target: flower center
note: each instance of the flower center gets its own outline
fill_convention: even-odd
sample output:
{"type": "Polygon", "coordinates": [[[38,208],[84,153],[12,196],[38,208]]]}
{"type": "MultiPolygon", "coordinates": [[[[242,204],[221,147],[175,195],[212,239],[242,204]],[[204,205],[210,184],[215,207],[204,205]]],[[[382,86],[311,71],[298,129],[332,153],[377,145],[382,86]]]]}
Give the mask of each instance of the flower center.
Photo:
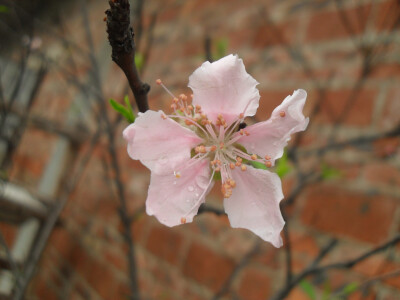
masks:
{"type": "MultiPolygon", "coordinates": [[[[176,121],[182,125],[196,132],[197,135],[203,139],[203,142],[195,147],[192,152],[192,159],[186,167],[191,166],[204,159],[209,159],[212,173],[209,185],[211,184],[213,176],[216,172],[220,172],[222,183],[221,191],[225,199],[232,195],[232,190],[237,185],[231,173],[238,167],[242,171],[247,171],[247,162],[254,161],[265,164],[268,168],[272,166],[271,159],[268,155],[262,158],[255,154],[248,154],[245,148],[237,142],[244,136],[249,136],[250,134],[242,125],[244,121],[244,112],[240,114],[236,120],[231,124],[228,125],[222,114],[219,114],[215,122],[210,121],[199,105],[194,106],[188,102],[188,97],[183,94],[176,97],[165,87],[161,80],[157,80],[157,84],[161,85],[173,99],[170,107],[175,113],[166,116],[162,115],[163,119],[170,118],[176,121]]],[[[173,175],[177,178],[181,178],[181,173],[178,169],[173,175]]],[[[200,202],[208,189],[208,187],[199,198],[200,202]]],[[[186,215],[181,220],[182,224],[186,222],[186,215]]]]}

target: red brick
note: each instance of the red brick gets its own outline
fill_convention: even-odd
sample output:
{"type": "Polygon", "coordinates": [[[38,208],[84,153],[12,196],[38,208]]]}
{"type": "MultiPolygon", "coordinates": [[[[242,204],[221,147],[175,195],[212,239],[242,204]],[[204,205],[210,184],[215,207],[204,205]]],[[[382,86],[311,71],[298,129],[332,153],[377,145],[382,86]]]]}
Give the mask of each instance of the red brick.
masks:
{"type": "Polygon", "coordinates": [[[364,173],[366,180],[372,183],[393,186],[393,187],[400,186],[400,170],[395,167],[385,163],[381,163],[377,162],[378,163],[372,163],[365,166],[364,173]]]}
{"type": "Polygon", "coordinates": [[[110,249],[106,248],[103,254],[104,259],[107,264],[111,264],[115,266],[118,269],[127,274],[128,272],[128,266],[127,255],[126,253],[122,253],[118,251],[114,250],[114,251],[110,249]]]}
{"type": "Polygon", "coordinates": [[[246,269],[242,275],[242,278],[238,292],[242,299],[247,300],[252,300],[267,299],[270,293],[270,279],[267,275],[262,272],[255,269],[246,269]]]}
{"type": "Polygon", "coordinates": [[[305,254],[311,257],[315,257],[319,252],[319,248],[314,238],[313,238],[308,234],[298,233],[291,230],[290,233],[291,251],[292,249],[293,253],[305,254]]]}
{"type": "Polygon", "coordinates": [[[381,271],[385,264],[385,260],[382,256],[376,255],[374,255],[362,261],[354,266],[353,270],[365,276],[370,278],[371,277],[378,275],[380,271],[381,271]]]}
{"type": "Polygon", "coordinates": [[[315,186],[309,189],[306,195],[307,202],[303,209],[302,219],[304,223],[324,231],[351,237],[364,241],[372,243],[378,243],[383,242],[387,238],[389,230],[393,220],[394,213],[396,206],[393,199],[381,196],[368,196],[364,194],[352,192],[332,186],[315,186]]]}
{"type": "Polygon", "coordinates": [[[259,121],[263,121],[269,119],[273,110],[282,103],[282,102],[287,96],[292,94],[294,92],[292,91],[288,89],[288,90],[279,91],[265,90],[261,90],[260,93],[260,98],[259,107],[257,111],[256,116],[259,121]]]}
{"type": "Polygon", "coordinates": [[[376,294],[368,290],[367,291],[360,292],[362,291],[357,291],[349,295],[347,299],[350,300],[376,300],[376,294]]]}
{"type": "Polygon", "coordinates": [[[146,246],[149,251],[172,264],[177,263],[179,258],[181,254],[181,249],[183,242],[183,238],[177,231],[177,229],[173,229],[165,226],[158,226],[152,228],[149,235],[146,246]]]}
{"type": "MultiPolygon", "coordinates": [[[[400,6],[397,0],[388,0],[378,4],[376,8],[377,12],[377,16],[375,20],[375,28],[379,31],[391,31],[393,28],[393,26],[396,22],[400,16],[400,6]]],[[[399,25],[397,23],[397,29],[399,25]]]]}
{"type": "Polygon", "coordinates": [[[330,90],[326,91],[325,96],[321,101],[320,110],[315,120],[325,123],[330,123],[335,121],[342,117],[343,114],[347,114],[343,120],[344,124],[356,126],[363,126],[368,125],[371,123],[374,104],[375,96],[376,95],[375,91],[363,89],[357,93],[355,97],[351,97],[352,95],[351,90],[330,90]],[[347,103],[351,104],[347,110],[347,103]]]}
{"type": "Polygon", "coordinates": [[[298,24],[297,20],[291,20],[291,21],[279,24],[269,25],[271,24],[265,24],[258,27],[255,34],[252,44],[254,48],[266,48],[272,46],[283,44],[290,44],[293,40],[294,32],[297,28],[298,24]]]}
{"type": "Polygon", "coordinates": [[[384,283],[389,285],[399,290],[400,290],[400,273],[399,275],[400,268],[400,264],[396,263],[389,263],[388,261],[382,270],[381,274],[383,277],[384,273],[386,275],[393,274],[393,277],[392,275],[383,281],[384,283]]]}
{"type": "Polygon", "coordinates": [[[306,294],[305,293],[301,288],[297,287],[296,288],[292,290],[290,294],[284,299],[289,300],[310,300],[310,297],[306,294]]]}
{"type": "Polygon", "coordinates": [[[368,5],[360,6],[343,10],[345,15],[349,21],[352,32],[350,33],[346,28],[339,14],[335,8],[329,11],[325,11],[313,14],[310,18],[306,34],[306,40],[311,42],[325,40],[333,40],[335,39],[351,37],[352,34],[360,34],[364,31],[367,21],[366,17],[370,12],[371,6],[369,3],[368,5]],[[361,12],[361,19],[356,15],[361,12]]]}
{"type": "Polygon", "coordinates": [[[187,276],[193,279],[215,291],[219,290],[233,270],[234,266],[233,261],[215,252],[209,248],[194,241],[190,246],[183,268],[183,273],[187,276]]]}
{"type": "Polygon", "coordinates": [[[254,258],[255,261],[260,264],[263,265],[267,266],[274,269],[279,269],[280,266],[279,255],[281,252],[276,248],[269,246],[262,246],[262,247],[260,251],[254,258]]]}
{"type": "Polygon", "coordinates": [[[390,130],[394,128],[399,124],[400,120],[400,116],[398,112],[400,111],[400,101],[397,100],[400,98],[400,90],[396,87],[389,91],[386,97],[386,101],[382,114],[380,122],[380,127],[384,129],[385,130],[390,130]]]}
{"type": "Polygon", "coordinates": [[[374,142],[373,141],[374,154],[379,157],[383,158],[394,155],[399,151],[400,147],[400,138],[398,137],[392,137],[394,138],[390,138],[380,139],[374,142]]]}
{"type": "Polygon", "coordinates": [[[11,244],[12,246],[17,233],[17,227],[11,224],[4,223],[0,223],[0,231],[7,245],[11,248],[11,244]]]}

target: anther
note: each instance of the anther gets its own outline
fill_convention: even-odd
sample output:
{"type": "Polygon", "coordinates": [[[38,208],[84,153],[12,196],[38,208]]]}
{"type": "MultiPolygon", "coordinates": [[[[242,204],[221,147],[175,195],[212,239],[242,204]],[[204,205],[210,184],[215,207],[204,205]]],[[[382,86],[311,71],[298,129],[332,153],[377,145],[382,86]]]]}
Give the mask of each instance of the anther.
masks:
{"type": "Polygon", "coordinates": [[[180,102],[179,101],[178,98],[173,98],[173,102],[176,103],[180,102]]]}
{"type": "Polygon", "coordinates": [[[265,164],[266,167],[270,168],[272,165],[271,161],[266,161],[265,164]]]}
{"type": "Polygon", "coordinates": [[[257,156],[258,155],[255,154],[251,155],[251,159],[254,160],[258,159],[257,158],[257,156]]]}
{"type": "Polygon", "coordinates": [[[164,121],[165,120],[168,118],[163,114],[162,113],[161,117],[164,121]]]}
{"type": "Polygon", "coordinates": [[[181,219],[181,224],[185,224],[186,223],[186,219],[187,218],[183,217],[181,219]]]}
{"type": "Polygon", "coordinates": [[[176,178],[180,178],[181,177],[181,173],[180,172],[176,172],[175,175],[176,178]]]}
{"type": "Polygon", "coordinates": [[[251,134],[249,132],[245,130],[244,132],[246,136],[249,136],[251,134]]]}
{"type": "Polygon", "coordinates": [[[239,116],[240,119],[243,119],[244,118],[244,114],[242,112],[239,116]]]}
{"type": "Polygon", "coordinates": [[[236,157],[236,161],[241,163],[242,162],[242,158],[238,156],[236,157]]]}
{"type": "Polygon", "coordinates": [[[210,151],[216,151],[217,147],[214,145],[212,145],[210,149],[210,151]]]}
{"type": "Polygon", "coordinates": [[[234,163],[230,163],[230,169],[234,170],[233,169],[235,168],[235,164],[234,163]]]}
{"type": "Polygon", "coordinates": [[[243,129],[242,129],[239,131],[240,135],[244,135],[245,134],[243,129]]]}
{"type": "Polygon", "coordinates": [[[278,114],[282,117],[285,117],[286,113],[283,111],[282,111],[278,114]]]}
{"type": "Polygon", "coordinates": [[[265,157],[266,160],[270,160],[271,158],[271,156],[267,155],[265,157]]]}
{"type": "Polygon", "coordinates": [[[246,165],[241,165],[241,169],[242,171],[246,171],[247,169],[246,165]]]}
{"type": "Polygon", "coordinates": [[[188,119],[185,119],[185,124],[188,125],[192,125],[193,123],[193,121],[188,119]]]}
{"type": "Polygon", "coordinates": [[[162,83],[161,79],[157,79],[156,82],[156,84],[161,85],[162,83]]]}
{"type": "Polygon", "coordinates": [[[193,106],[192,105],[188,105],[187,109],[190,111],[194,110],[193,109],[193,106]]]}
{"type": "Polygon", "coordinates": [[[221,142],[219,145],[220,149],[223,149],[224,145],[225,144],[221,142]]]}

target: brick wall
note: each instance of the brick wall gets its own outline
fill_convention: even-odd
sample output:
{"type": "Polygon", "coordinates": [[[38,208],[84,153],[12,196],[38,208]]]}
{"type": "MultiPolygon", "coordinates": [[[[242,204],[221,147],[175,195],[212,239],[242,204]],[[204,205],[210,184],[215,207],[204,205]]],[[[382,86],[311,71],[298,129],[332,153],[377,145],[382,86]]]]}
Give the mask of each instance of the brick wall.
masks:
{"type": "MultiPolygon", "coordinates": [[[[157,0],[145,1],[143,21],[146,30],[153,14],[158,14],[152,44],[143,79],[153,85],[149,98],[151,110],[166,109],[170,99],[154,82],[159,77],[175,93],[188,92],[188,77],[204,60],[204,38],[209,35],[215,44],[220,38],[228,41],[227,53],[237,53],[244,61],[247,71],[258,81],[261,99],[256,119],[263,121],[284,98],[298,88],[306,89],[309,94],[304,114],[311,116],[311,122],[306,132],[298,138],[297,164],[283,180],[284,194],[288,197],[299,182],[299,172],[320,174],[325,165],[340,171],[340,175],[307,185],[286,209],[293,255],[293,270],[298,272],[308,265],[332,237],[339,238],[339,244],[322,262],[327,263],[351,258],[393,237],[400,230],[400,137],[378,139],[373,142],[337,148],[318,154],[314,151],[331,142],[339,142],[358,137],[379,134],[397,126],[400,121],[400,92],[399,29],[391,27],[399,20],[400,8],[397,2],[389,0],[365,1],[318,1],[204,0],[200,1],[157,0]]],[[[121,132],[127,124],[122,121],[116,130],[118,158],[128,201],[128,213],[136,216],[132,226],[142,299],[211,299],[223,286],[237,266],[259,240],[248,231],[230,228],[227,217],[206,213],[199,215],[193,223],[173,228],[164,227],[143,211],[149,179],[149,171],[139,163],[128,158],[121,132]]],[[[88,163],[61,216],[62,224],[54,230],[28,294],[30,299],[125,299],[129,293],[126,251],[122,227],[117,211],[119,204],[111,170],[106,166],[109,162],[105,139],[101,138],[88,163]]],[[[78,4],[68,15],[60,14],[62,27],[55,27],[48,33],[42,27],[37,34],[43,38],[46,55],[51,58],[50,70],[32,111],[62,123],[65,109],[90,105],[96,113],[96,102],[93,97],[76,98],[77,89],[65,72],[85,83],[90,65],[80,9],[78,4]],[[67,50],[60,41],[59,35],[72,42],[67,50]]],[[[224,299],[269,299],[285,282],[285,251],[262,242],[258,252],[236,273],[224,299]]],[[[11,179],[34,189],[54,144],[51,137],[28,127],[13,158],[11,179]]],[[[121,101],[127,90],[125,79],[118,68],[110,62],[103,16],[107,1],[89,1],[89,20],[100,65],[106,70],[101,74],[104,95],[121,101]]],[[[334,290],[352,282],[360,282],[400,268],[400,256],[398,247],[370,258],[351,270],[329,272],[308,281],[322,291],[327,284],[334,290]]],[[[352,294],[351,299],[396,299],[400,288],[400,275],[378,281],[365,291],[352,294]]],[[[82,124],[94,133],[97,125],[95,113],[80,117],[82,124]]],[[[207,200],[213,205],[222,208],[220,192],[214,191],[207,200]]],[[[10,225],[1,225],[7,241],[11,243],[15,228],[10,225]]],[[[299,287],[290,294],[290,299],[309,299],[299,287]]],[[[89,142],[77,149],[78,160],[89,146],[89,142]]],[[[145,29],[140,47],[145,49],[148,33],[145,29]]],[[[117,115],[110,110],[109,115],[114,119],[117,115]]]]}

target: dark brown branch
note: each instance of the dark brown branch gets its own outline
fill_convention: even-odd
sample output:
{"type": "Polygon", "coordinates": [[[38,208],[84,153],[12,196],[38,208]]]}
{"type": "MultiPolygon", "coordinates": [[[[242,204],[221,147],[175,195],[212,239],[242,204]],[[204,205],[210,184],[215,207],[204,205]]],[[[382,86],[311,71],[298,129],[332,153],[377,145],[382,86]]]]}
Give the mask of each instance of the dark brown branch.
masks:
{"type": "Polygon", "coordinates": [[[141,82],[135,63],[135,52],[134,33],[133,29],[130,25],[130,6],[128,0],[112,0],[114,1],[109,1],[110,7],[106,12],[107,29],[108,37],[112,50],[112,59],[123,71],[128,80],[130,86],[135,98],[139,111],[144,112],[149,109],[148,104],[147,95],[150,89],[149,84],[141,82]]]}
{"type": "Polygon", "coordinates": [[[296,154],[300,156],[321,155],[330,151],[344,148],[350,146],[359,146],[364,144],[371,143],[377,140],[385,138],[400,136],[400,123],[396,127],[388,131],[368,136],[362,136],[350,139],[346,141],[335,143],[331,143],[327,145],[320,148],[309,150],[296,154]]]}
{"type": "Polygon", "coordinates": [[[357,264],[372,256],[393,246],[400,242],[400,234],[389,241],[382,245],[372,249],[357,257],[344,262],[334,263],[323,266],[316,266],[321,259],[333,248],[336,243],[334,239],[326,248],[326,251],[320,251],[325,254],[320,258],[321,254],[316,259],[311,265],[300,273],[296,277],[292,282],[281,289],[272,299],[276,300],[285,299],[290,293],[292,289],[308,276],[317,274],[334,269],[348,269],[352,268],[357,264]]]}

